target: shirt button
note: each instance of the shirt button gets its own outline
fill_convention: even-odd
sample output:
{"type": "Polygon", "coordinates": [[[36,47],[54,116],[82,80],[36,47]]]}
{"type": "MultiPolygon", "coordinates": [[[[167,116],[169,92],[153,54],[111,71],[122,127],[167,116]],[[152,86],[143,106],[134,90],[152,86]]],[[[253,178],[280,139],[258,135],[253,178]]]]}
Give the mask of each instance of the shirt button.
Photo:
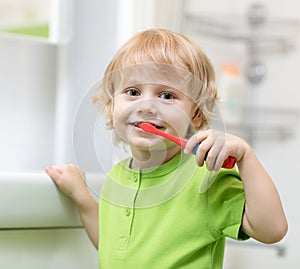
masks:
{"type": "Polygon", "coordinates": [[[131,211],[128,207],[126,210],[126,216],[130,216],[131,212],[131,211]]]}
{"type": "Polygon", "coordinates": [[[135,174],[134,173],[133,180],[135,182],[139,181],[138,180],[138,176],[135,174]]]}

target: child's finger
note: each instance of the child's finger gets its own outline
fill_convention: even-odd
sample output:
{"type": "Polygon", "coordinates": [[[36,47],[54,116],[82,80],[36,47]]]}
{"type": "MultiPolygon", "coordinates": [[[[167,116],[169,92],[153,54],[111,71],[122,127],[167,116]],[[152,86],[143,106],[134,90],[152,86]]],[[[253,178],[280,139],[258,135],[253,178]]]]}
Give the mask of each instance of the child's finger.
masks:
{"type": "MultiPolygon", "coordinates": [[[[185,147],[184,153],[186,154],[190,154],[193,150],[196,145],[200,143],[206,138],[207,138],[208,134],[205,132],[201,132],[194,134],[190,139],[189,138],[185,147]]],[[[199,151],[199,148],[198,149],[199,151]]]]}
{"type": "Polygon", "coordinates": [[[55,180],[59,177],[60,177],[61,174],[59,170],[54,168],[55,167],[49,166],[45,168],[45,172],[54,180],[55,180]]]}
{"type": "Polygon", "coordinates": [[[224,152],[224,146],[223,141],[219,140],[216,140],[212,145],[212,146],[209,150],[206,159],[206,166],[209,171],[218,171],[221,167],[224,160],[225,153],[224,152]]]}

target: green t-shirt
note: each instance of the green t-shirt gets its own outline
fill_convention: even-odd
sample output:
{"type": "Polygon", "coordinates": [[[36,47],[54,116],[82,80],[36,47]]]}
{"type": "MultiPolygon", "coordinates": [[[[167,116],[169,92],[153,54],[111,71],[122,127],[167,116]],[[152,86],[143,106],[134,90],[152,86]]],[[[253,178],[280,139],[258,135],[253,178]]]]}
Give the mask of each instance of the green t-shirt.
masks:
{"type": "Polygon", "coordinates": [[[240,229],[244,208],[245,198],[243,186],[238,173],[234,170],[223,169],[218,173],[216,178],[207,171],[204,167],[197,167],[194,155],[185,155],[181,154],[159,167],[145,170],[129,169],[129,159],[119,163],[111,169],[110,176],[102,188],[99,206],[99,264],[101,269],[168,269],[175,268],[218,269],[222,268],[226,236],[235,239],[245,239],[249,237],[242,233],[240,229]]]}

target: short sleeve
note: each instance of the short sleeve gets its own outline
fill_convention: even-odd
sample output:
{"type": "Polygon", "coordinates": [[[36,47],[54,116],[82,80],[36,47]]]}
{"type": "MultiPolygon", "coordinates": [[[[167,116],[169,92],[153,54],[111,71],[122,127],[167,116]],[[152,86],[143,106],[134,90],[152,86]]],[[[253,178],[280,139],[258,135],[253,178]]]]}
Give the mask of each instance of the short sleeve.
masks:
{"type": "Polygon", "coordinates": [[[238,172],[234,169],[221,169],[216,179],[212,185],[208,190],[208,203],[212,227],[214,227],[216,234],[220,236],[224,236],[229,237],[233,239],[240,240],[245,240],[250,237],[241,231],[241,227],[245,204],[245,195],[243,185],[240,177],[238,172]]]}

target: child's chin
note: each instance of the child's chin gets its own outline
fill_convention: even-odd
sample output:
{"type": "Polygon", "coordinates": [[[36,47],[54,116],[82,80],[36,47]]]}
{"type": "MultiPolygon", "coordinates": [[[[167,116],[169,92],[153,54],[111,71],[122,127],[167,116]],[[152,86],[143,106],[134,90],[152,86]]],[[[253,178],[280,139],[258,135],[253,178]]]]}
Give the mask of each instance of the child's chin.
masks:
{"type": "Polygon", "coordinates": [[[167,148],[164,142],[158,139],[139,138],[135,138],[137,139],[131,139],[130,143],[132,147],[135,147],[142,150],[149,151],[167,151],[167,148]]]}

